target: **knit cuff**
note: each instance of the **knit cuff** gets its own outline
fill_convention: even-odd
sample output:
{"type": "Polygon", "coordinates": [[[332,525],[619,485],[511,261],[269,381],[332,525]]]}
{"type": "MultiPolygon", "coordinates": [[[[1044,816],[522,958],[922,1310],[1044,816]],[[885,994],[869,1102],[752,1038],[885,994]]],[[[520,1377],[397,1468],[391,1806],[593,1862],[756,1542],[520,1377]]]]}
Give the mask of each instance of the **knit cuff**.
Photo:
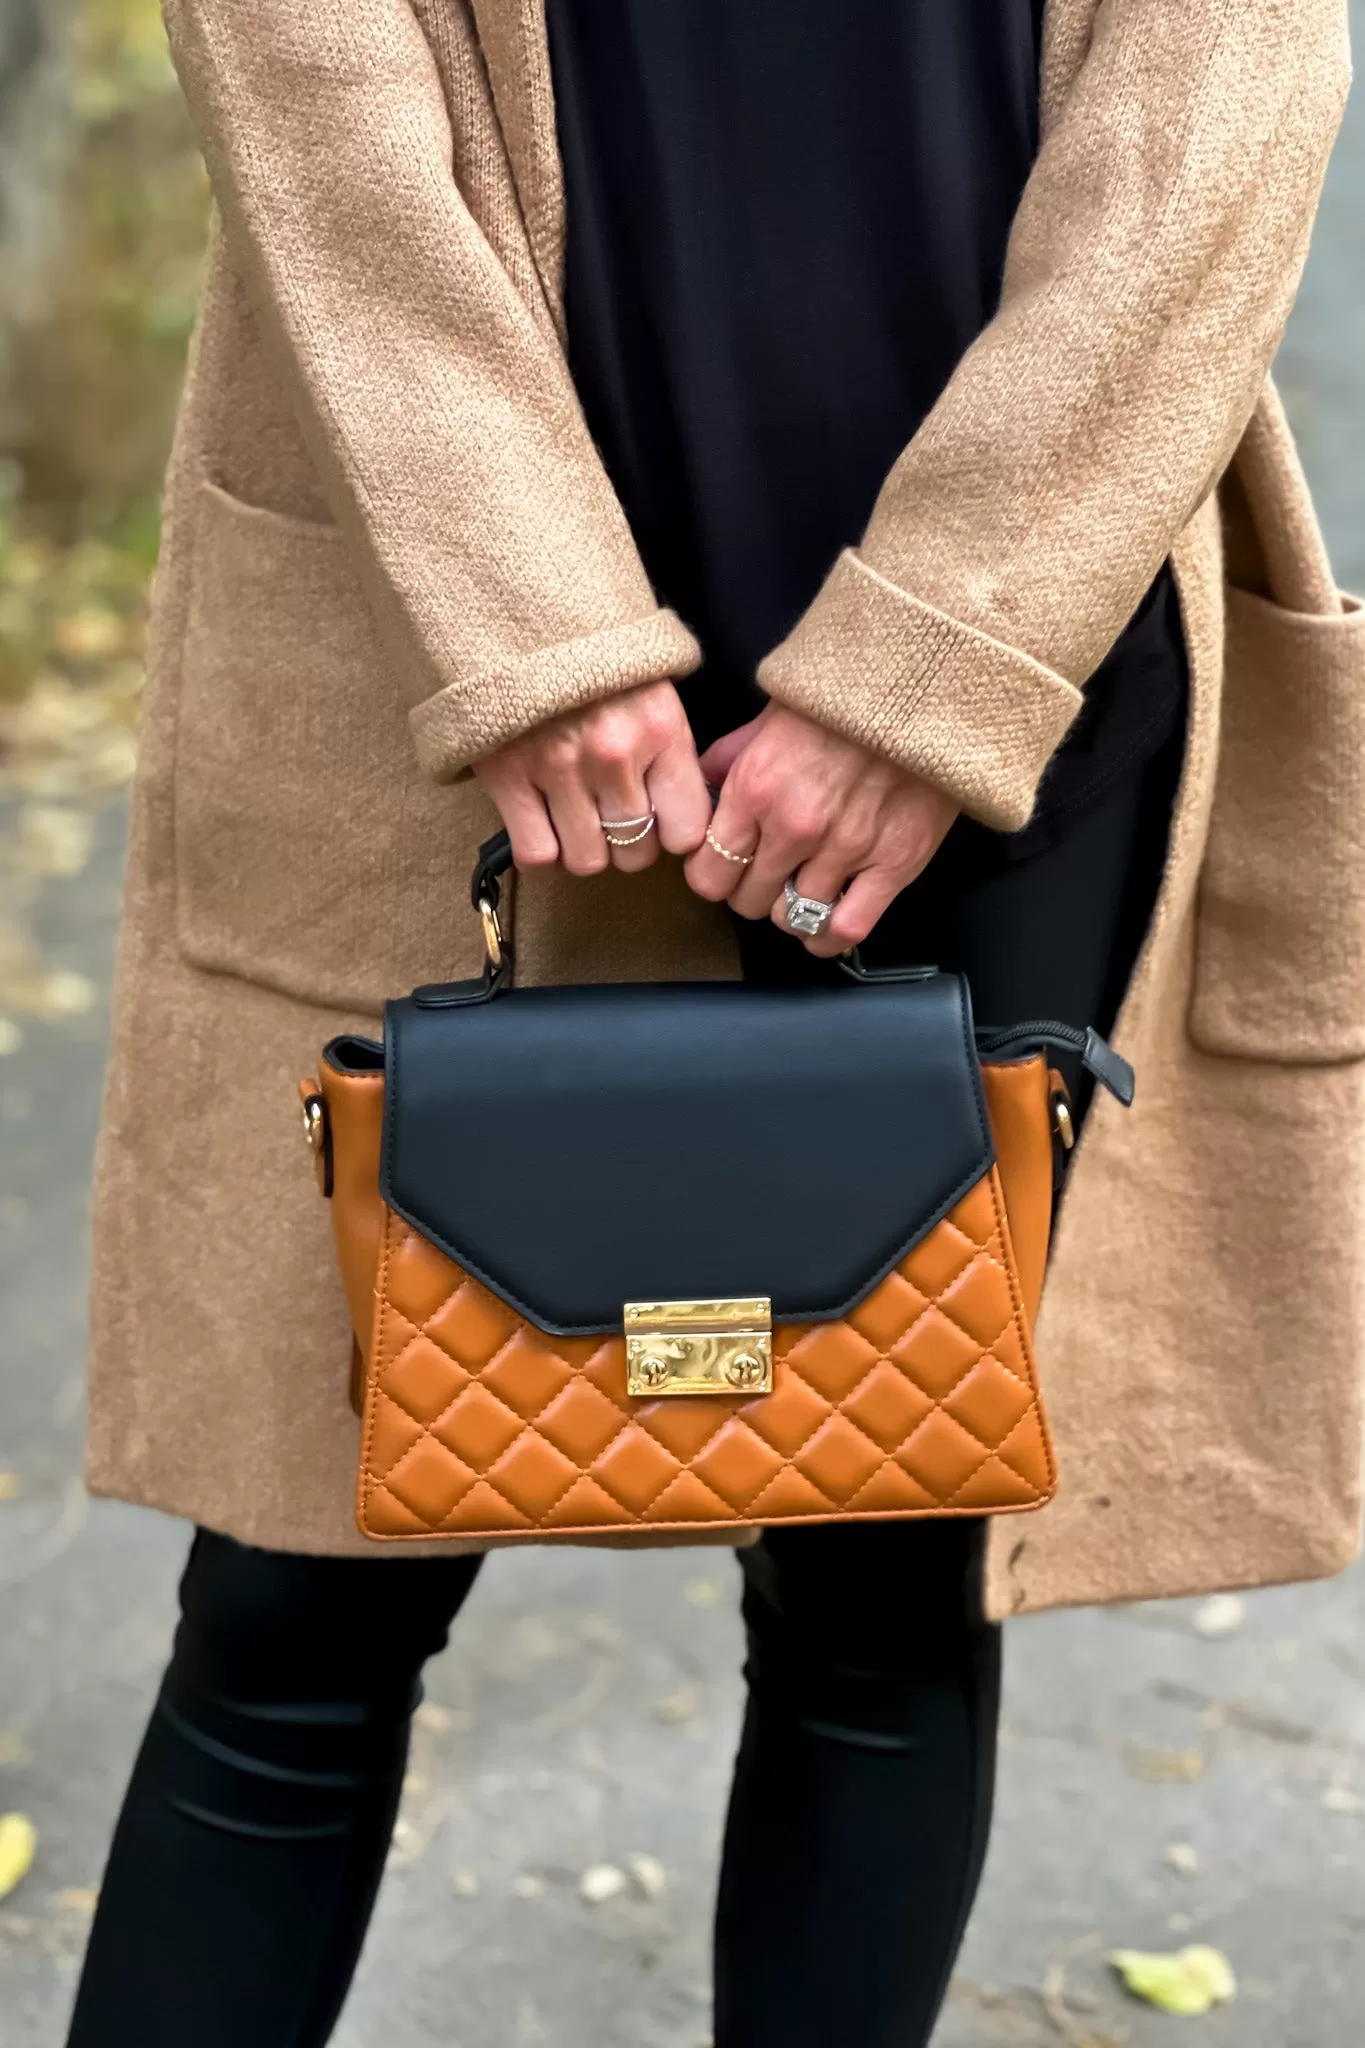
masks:
{"type": "Polygon", "coordinates": [[[443,784],[462,778],[476,761],[525,734],[547,719],[588,705],[642,684],[690,675],[700,664],[699,644],[673,612],[661,609],[646,617],[542,649],[507,664],[473,672],[418,704],[409,715],[419,761],[425,772],[443,784]]]}
{"type": "Polygon", "coordinates": [[[1030,657],[919,601],[875,572],[852,551],[846,551],[789,637],[761,664],[757,678],[769,696],[898,764],[951,795],[968,815],[997,830],[1016,831],[1028,823],[1044,769],[1081,706],[1080,690],[1030,657]]]}

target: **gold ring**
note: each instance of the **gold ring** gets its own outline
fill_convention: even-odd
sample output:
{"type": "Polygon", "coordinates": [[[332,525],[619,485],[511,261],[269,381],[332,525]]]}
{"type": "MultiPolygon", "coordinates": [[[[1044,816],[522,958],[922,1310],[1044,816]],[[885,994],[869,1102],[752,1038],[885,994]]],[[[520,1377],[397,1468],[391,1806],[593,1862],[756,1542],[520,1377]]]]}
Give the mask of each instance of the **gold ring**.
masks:
{"type": "Polygon", "coordinates": [[[705,835],[707,845],[725,861],[745,867],[752,863],[753,855],[744,856],[733,852],[722,845],[715,836],[712,830],[708,828],[705,835]]]}
{"type": "Polygon", "coordinates": [[[478,909],[482,924],[488,967],[495,974],[501,970],[504,962],[504,939],[496,906],[486,897],[480,896],[478,909]]]}

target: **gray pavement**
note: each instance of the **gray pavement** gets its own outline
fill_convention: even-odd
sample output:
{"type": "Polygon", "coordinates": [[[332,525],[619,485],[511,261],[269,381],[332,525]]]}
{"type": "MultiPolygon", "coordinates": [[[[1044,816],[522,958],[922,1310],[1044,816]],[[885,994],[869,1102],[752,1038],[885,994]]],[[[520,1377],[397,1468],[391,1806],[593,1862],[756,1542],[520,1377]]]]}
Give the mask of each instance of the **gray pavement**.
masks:
{"type": "MultiPolygon", "coordinates": [[[[998,1825],[988,1871],[939,2048],[1155,2048],[1188,2030],[1202,2048],[1345,2048],[1360,2041],[1365,2000],[1365,1572],[1326,1585],[1261,1593],[1232,1610],[1182,1603],[1047,1617],[1010,1630],[998,1825]],[[1175,1948],[1190,1940],[1221,1945],[1239,1970],[1239,1999],[1211,2017],[1180,2023],[1124,1999],[1104,1964],[1111,1945],[1175,1948]]],[[[707,1552],[628,1558],[581,1550],[500,1556],[485,1571],[449,1653],[433,1668],[394,1858],[339,2048],[703,2048],[709,2037],[706,1951],[710,1888],[739,1695],[733,1561],[707,1552]],[[593,1907],[578,1896],[585,1868],[642,1858],[621,1893],[593,1907]]],[[[0,1069],[0,1430],[0,1565],[0,1810],[25,1810],[41,1831],[35,1868],[0,1912],[0,2045],[56,2048],[113,1814],[169,1637],[182,1528],[131,1508],[85,1502],[79,1486],[86,1182],[101,1077],[103,1007],[84,1017],[34,1030],[0,1069]]],[[[1346,582],[1365,589],[1365,206],[1365,108],[1357,102],[1337,164],[1306,291],[1280,366],[1346,582]]],[[[108,985],[122,820],[118,803],[99,806],[95,860],[81,879],[46,886],[39,931],[50,960],[108,985]]]]}

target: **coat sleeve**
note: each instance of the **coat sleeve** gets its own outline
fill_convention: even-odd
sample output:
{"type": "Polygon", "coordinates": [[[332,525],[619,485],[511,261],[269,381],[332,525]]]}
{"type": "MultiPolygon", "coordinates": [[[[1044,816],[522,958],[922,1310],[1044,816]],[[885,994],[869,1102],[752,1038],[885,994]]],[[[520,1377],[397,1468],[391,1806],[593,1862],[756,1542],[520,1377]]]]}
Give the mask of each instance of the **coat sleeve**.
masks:
{"type": "Polygon", "coordinates": [[[170,42],[231,247],[288,385],[337,520],[351,541],[426,769],[441,781],[545,718],[645,681],[688,673],[699,660],[693,636],[657,602],[577,403],[564,357],[544,308],[519,294],[464,200],[454,175],[451,121],[433,55],[408,0],[162,0],[170,42]]]}
{"type": "Polygon", "coordinates": [[[843,553],[805,616],[759,671],[769,694],[924,775],[984,822],[1007,831],[1027,822],[1045,766],[1080,706],[1082,686],[1117,638],[1180,532],[1227,468],[1261,391],[1305,260],[1311,223],[1350,76],[1344,0],[1100,0],[1090,47],[1041,151],[1014,226],[1000,307],[885,483],[859,549],[843,553]]]}

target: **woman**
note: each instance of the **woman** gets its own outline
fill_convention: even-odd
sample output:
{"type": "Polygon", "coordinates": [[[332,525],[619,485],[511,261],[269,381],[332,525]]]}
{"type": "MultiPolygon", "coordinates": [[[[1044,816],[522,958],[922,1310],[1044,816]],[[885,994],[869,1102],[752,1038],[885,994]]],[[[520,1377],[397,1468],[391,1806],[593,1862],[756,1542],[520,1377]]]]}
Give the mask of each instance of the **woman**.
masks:
{"type": "Polygon", "coordinates": [[[749,1690],[717,1916],[717,2048],[925,2042],[955,1955],[986,1849],[1001,1616],[1030,1609],[1327,1573],[1354,1554],[1358,1514],[1365,883],[1357,869],[1365,616],[1334,589],[1267,371],[1297,279],[1348,73],[1342,0],[863,0],[835,11],[792,0],[167,0],[168,26],[222,209],[170,483],[97,1209],[91,1485],[195,1520],[177,1647],[123,1808],[70,2040],[322,2044],[344,1998],[383,1864],[418,1677],[480,1568],[477,1555],[366,1557],[348,1518],[355,1454],[346,1319],[319,1203],[286,1135],[288,1089],[324,1039],[418,981],[471,968],[458,902],[475,843],[500,815],[513,835],[520,971],[542,981],[733,974],[800,983],[853,942],[964,967],[991,1022],[1048,1012],[1118,1028],[1143,1084],[1129,1123],[1096,1106],[1066,1195],[1040,1340],[1066,1484],[1026,1525],[896,1524],[774,1532],[744,1555],[749,1690]]]}

